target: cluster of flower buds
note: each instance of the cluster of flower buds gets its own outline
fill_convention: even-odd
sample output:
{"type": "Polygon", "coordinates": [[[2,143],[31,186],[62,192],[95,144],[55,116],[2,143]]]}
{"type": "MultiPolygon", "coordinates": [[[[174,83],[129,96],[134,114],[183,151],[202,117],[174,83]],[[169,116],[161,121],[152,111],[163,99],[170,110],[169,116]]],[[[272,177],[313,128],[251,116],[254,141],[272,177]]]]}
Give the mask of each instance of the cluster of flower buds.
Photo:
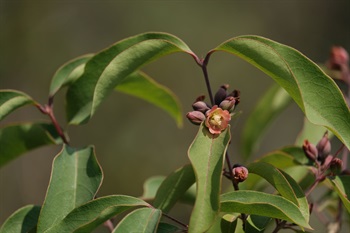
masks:
{"type": "Polygon", "coordinates": [[[230,120],[234,113],[235,106],[240,102],[240,91],[235,90],[228,94],[227,91],[229,85],[225,84],[227,85],[222,85],[216,93],[214,99],[214,106],[211,106],[204,101],[205,97],[200,95],[192,105],[193,111],[187,113],[186,117],[194,124],[198,125],[204,122],[208,128],[211,134],[219,134],[226,129],[230,120]]]}
{"type": "Polygon", "coordinates": [[[328,132],[326,132],[322,138],[317,144],[316,146],[308,141],[309,140],[305,140],[303,145],[303,149],[306,155],[310,161],[315,162],[320,171],[324,171],[329,170],[330,172],[329,176],[330,175],[336,175],[341,173],[342,169],[343,162],[339,159],[330,154],[331,150],[331,145],[328,136],[328,132]]]}
{"type": "Polygon", "coordinates": [[[318,142],[316,146],[308,141],[309,140],[305,140],[303,145],[303,149],[306,155],[311,161],[320,163],[321,165],[324,164],[325,161],[328,155],[330,154],[331,150],[331,145],[328,136],[328,132],[326,132],[323,136],[321,140],[318,142]]]}

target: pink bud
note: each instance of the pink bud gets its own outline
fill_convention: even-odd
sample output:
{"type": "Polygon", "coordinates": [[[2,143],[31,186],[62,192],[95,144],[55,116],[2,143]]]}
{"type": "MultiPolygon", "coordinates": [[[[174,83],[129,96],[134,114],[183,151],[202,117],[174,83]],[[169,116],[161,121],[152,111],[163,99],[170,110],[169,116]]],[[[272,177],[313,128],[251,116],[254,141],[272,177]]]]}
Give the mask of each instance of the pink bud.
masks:
{"type": "Polygon", "coordinates": [[[318,156],[318,151],[315,145],[311,143],[307,140],[305,140],[303,144],[303,149],[306,156],[312,161],[316,161],[316,160],[318,156]]]}
{"type": "Polygon", "coordinates": [[[191,111],[186,114],[186,117],[194,124],[198,125],[205,120],[206,117],[205,117],[204,113],[203,113],[199,111],[191,111]]]}
{"type": "Polygon", "coordinates": [[[242,182],[248,178],[248,169],[246,167],[242,166],[237,166],[232,169],[233,178],[238,182],[242,182]]]}

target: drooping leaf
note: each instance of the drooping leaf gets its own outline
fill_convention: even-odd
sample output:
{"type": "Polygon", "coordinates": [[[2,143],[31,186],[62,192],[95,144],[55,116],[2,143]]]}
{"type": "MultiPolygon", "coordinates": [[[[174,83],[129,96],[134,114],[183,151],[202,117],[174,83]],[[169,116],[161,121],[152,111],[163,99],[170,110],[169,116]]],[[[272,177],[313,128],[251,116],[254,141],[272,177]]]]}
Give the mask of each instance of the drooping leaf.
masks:
{"type": "Polygon", "coordinates": [[[95,112],[97,108],[110,92],[128,76],[144,65],[165,55],[177,52],[184,52],[189,54],[195,56],[185,43],[176,37],[169,34],[159,33],[146,33],[125,39],[98,53],[89,60],[86,64],[84,74],[74,83],[69,88],[67,94],[67,113],[70,124],[79,124],[86,123],[95,112]]]}
{"type": "Polygon", "coordinates": [[[278,192],[284,197],[295,204],[299,208],[305,219],[308,223],[309,217],[309,206],[303,191],[299,186],[296,181],[292,178],[286,173],[276,168],[270,164],[262,162],[254,162],[256,163],[251,163],[248,167],[249,172],[256,174],[262,177],[275,187],[278,192]]]}
{"type": "Polygon", "coordinates": [[[96,159],[93,146],[80,149],[75,149],[68,146],[64,145],[63,149],[54,159],[49,186],[46,195],[41,211],[38,224],[38,232],[45,232],[55,225],[61,222],[73,209],[82,204],[93,199],[102,181],[102,171],[96,159]]]}
{"type": "Polygon", "coordinates": [[[50,87],[49,96],[53,96],[63,87],[73,82],[77,79],[83,74],[86,62],[94,55],[92,54],[88,54],[83,56],[82,56],[69,61],[61,66],[56,72],[53,77],[51,81],[50,87]]]}
{"type": "Polygon", "coordinates": [[[62,141],[57,132],[52,124],[48,123],[22,123],[20,124],[8,125],[4,127],[0,128],[0,146],[1,150],[0,159],[0,167],[4,166],[7,163],[21,155],[29,151],[37,148],[42,146],[54,144],[61,144],[62,141]]]}
{"type": "Polygon", "coordinates": [[[150,208],[142,208],[135,210],[122,219],[113,231],[112,233],[116,233],[135,232],[141,233],[156,232],[156,230],[162,214],[161,211],[162,210],[150,208]]]}
{"type": "Polygon", "coordinates": [[[7,90],[0,90],[0,121],[2,120],[8,115],[17,109],[23,106],[31,104],[31,105],[35,105],[36,103],[31,97],[24,93],[16,90],[5,89],[7,90]]]}
{"type": "Polygon", "coordinates": [[[154,199],[155,196],[161,184],[165,179],[167,177],[163,176],[154,176],[149,178],[144,182],[143,187],[143,193],[141,197],[140,198],[144,200],[153,199],[154,199]]]}
{"type": "Polygon", "coordinates": [[[155,233],[177,233],[184,232],[184,230],[183,229],[165,222],[160,222],[158,225],[157,232],[155,233]]]}
{"type": "Polygon", "coordinates": [[[219,212],[219,197],[221,190],[221,186],[223,163],[223,158],[226,152],[230,139],[230,127],[217,136],[213,136],[203,124],[200,127],[198,132],[188,151],[188,155],[194,170],[196,179],[196,188],[197,192],[195,205],[191,215],[189,227],[189,232],[205,232],[213,223],[219,212]]]}
{"type": "Polygon", "coordinates": [[[317,125],[310,123],[310,121],[305,118],[304,119],[304,123],[301,131],[298,135],[296,139],[295,145],[302,146],[305,139],[312,143],[316,145],[327,131],[328,131],[328,136],[330,140],[333,136],[333,134],[324,127],[319,125],[317,125]]]}
{"type": "Polygon", "coordinates": [[[153,206],[167,213],[174,205],[185,193],[195,182],[195,177],[193,169],[191,165],[185,165],[177,170],[171,174],[163,181],[158,190],[154,199],[153,206]]]}
{"type": "Polygon", "coordinates": [[[135,207],[141,207],[143,206],[150,207],[149,204],[140,199],[134,197],[122,195],[114,195],[112,196],[108,196],[95,199],[82,205],[77,207],[69,213],[66,217],[50,228],[44,232],[49,233],[69,233],[73,232],[78,233],[82,233],[91,232],[97,227],[114,216],[124,212],[125,211],[135,207]]]}
{"type": "Polygon", "coordinates": [[[174,118],[178,126],[182,126],[182,115],[181,106],[179,101],[175,94],[169,89],[153,80],[153,79],[141,71],[138,71],[133,73],[128,76],[118,85],[117,84],[116,90],[145,100],[166,111],[170,116],[174,118]]]}
{"type": "Polygon", "coordinates": [[[227,213],[235,212],[236,213],[241,213],[259,215],[274,218],[281,219],[292,222],[304,228],[312,229],[308,223],[308,221],[298,207],[292,202],[285,198],[281,196],[274,195],[261,192],[244,190],[234,191],[235,192],[226,193],[221,195],[221,211],[227,213]]]}
{"type": "Polygon", "coordinates": [[[0,233],[13,233],[24,232],[28,232],[35,228],[37,224],[38,219],[40,210],[40,206],[31,205],[27,205],[27,206],[21,208],[14,212],[3,224],[0,229],[0,233]]]}
{"type": "Polygon", "coordinates": [[[264,216],[253,215],[249,215],[249,216],[247,219],[245,228],[246,232],[255,233],[264,232],[267,225],[270,222],[271,218],[264,216]]]}
{"type": "Polygon", "coordinates": [[[340,175],[342,176],[328,177],[329,182],[330,181],[338,195],[341,199],[348,212],[350,213],[350,176],[348,175],[340,175]]]}
{"type": "Polygon", "coordinates": [[[267,128],[280,113],[290,104],[292,99],[285,90],[281,87],[277,85],[273,85],[260,99],[254,108],[253,112],[249,116],[245,124],[242,134],[242,139],[241,144],[242,154],[245,158],[249,158],[256,150],[258,148],[263,135],[267,128]]]}
{"type": "Polygon", "coordinates": [[[269,153],[261,157],[258,161],[268,163],[278,168],[282,169],[293,166],[302,165],[292,156],[294,155],[290,155],[290,154],[280,150],[278,150],[269,153]]]}
{"type": "Polygon", "coordinates": [[[225,42],[209,52],[208,56],[215,51],[224,51],[234,54],[260,69],[272,78],[289,93],[311,123],[318,125],[323,125],[333,132],[349,149],[350,147],[350,111],[341,92],[333,80],[329,77],[313,62],[298,51],[290,47],[262,37],[254,36],[241,36],[229,40],[225,42]]]}

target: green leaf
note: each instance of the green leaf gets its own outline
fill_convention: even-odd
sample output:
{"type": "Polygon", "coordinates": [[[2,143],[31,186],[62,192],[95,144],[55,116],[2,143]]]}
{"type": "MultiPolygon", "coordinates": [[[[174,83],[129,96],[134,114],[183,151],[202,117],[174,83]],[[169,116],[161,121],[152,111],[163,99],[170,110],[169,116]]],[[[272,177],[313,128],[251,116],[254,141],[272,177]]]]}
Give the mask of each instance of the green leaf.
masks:
{"type": "Polygon", "coordinates": [[[195,182],[195,177],[193,169],[191,165],[185,165],[171,174],[163,181],[158,190],[154,199],[153,206],[167,213],[175,204],[185,193],[195,182]]]}
{"type": "Polygon", "coordinates": [[[25,153],[29,151],[37,148],[42,146],[54,144],[61,144],[62,141],[57,132],[52,124],[48,123],[19,123],[21,124],[8,125],[0,129],[0,146],[1,150],[0,159],[0,167],[4,166],[7,163],[25,153]]]}
{"type": "Polygon", "coordinates": [[[75,149],[68,146],[64,145],[63,149],[54,159],[49,186],[47,191],[45,200],[40,214],[38,226],[38,232],[45,232],[54,225],[62,221],[70,211],[82,204],[93,199],[102,181],[102,171],[96,159],[93,146],[80,149],[75,149]]]}
{"type": "Polygon", "coordinates": [[[0,229],[0,233],[13,233],[24,232],[28,232],[35,228],[37,224],[39,214],[40,210],[40,206],[28,205],[26,206],[21,208],[14,212],[3,224],[0,229]]]}
{"type": "Polygon", "coordinates": [[[143,187],[143,193],[141,197],[139,198],[145,200],[154,199],[155,196],[161,184],[165,179],[167,177],[163,176],[154,176],[149,178],[144,182],[143,187]]]}
{"type": "Polygon", "coordinates": [[[92,54],[88,54],[83,56],[82,56],[69,61],[60,67],[56,72],[53,77],[51,81],[50,87],[49,96],[53,96],[63,87],[73,82],[77,79],[83,74],[86,62],[94,55],[92,54]]]}
{"type": "Polygon", "coordinates": [[[308,223],[309,217],[309,206],[303,191],[299,186],[296,181],[292,178],[286,173],[276,168],[270,164],[262,162],[257,162],[249,165],[248,168],[249,172],[256,174],[262,177],[275,187],[278,192],[284,197],[295,204],[299,208],[305,219],[308,223]]]}
{"type": "Polygon", "coordinates": [[[304,113],[310,122],[317,125],[323,125],[329,129],[350,149],[350,111],[341,92],[334,81],[329,77],[313,62],[298,51],[290,47],[262,37],[254,36],[241,36],[229,40],[220,45],[216,48],[209,52],[208,56],[215,51],[225,51],[236,55],[260,69],[272,78],[289,93],[304,113]]]}
{"type": "Polygon", "coordinates": [[[184,230],[176,226],[172,225],[168,223],[162,222],[161,222],[158,224],[157,233],[175,233],[184,232],[184,230]]]}
{"type": "Polygon", "coordinates": [[[140,199],[133,197],[122,195],[114,195],[95,199],[80,206],[71,211],[67,216],[51,228],[44,232],[47,233],[69,233],[73,232],[78,233],[83,233],[90,232],[97,227],[114,216],[132,208],[140,206],[145,206],[150,207],[149,204],[140,199]]]}
{"type": "Polygon", "coordinates": [[[247,120],[243,129],[242,136],[241,146],[242,151],[242,155],[246,158],[250,157],[258,148],[264,133],[268,127],[279,114],[290,104],[292,99],[284,89],[277,85],[273,85],[260,99],[249,116],[247,120]]]}
{"type": "Polygon", "coordinates": [[[164,86],[161,85],[144,73],[140,71],[137,71],[126,77],[116,88],[116,90],[145,100],[166,111],[170,116],[174,118],[178,126],[182,126],[182,114],[180,102],[174,93],[164,86]]]}
{"type": "Polygon", "coordinates": [[[235,191],[221,195],[221,211],[227,213],[235,212],[240,213],[259,215],[268,217],[281,219],[292,222],[304,228],[312,229],[309,225],[307,220],[299,208],[294,203],[283,197],[266,193],[254,191],[241,190],[239,191],[235,191]]]}
{"type": "Polygon", "coordinates": [[[230,141],[230,127],[217,136],[213,136],[202,123],[197,134],[188,151],[188,155],[195,172],[196,180],[196,188],[197,192],[195,205],[191,215],[189,227],[189,232],[206,232],[213,223],[219,212],[219,197],[221,190],[223,159],[230,141]]]}
{"type": "Polygon", "coordinates": [[[121,41],[102,51],[91,58],[86,64],[84,74],[75,82],[69,88],[67,94],[67,113],[70,124],[79,124],[86,123],[95,112],[97,108],[112,90],[118,85],[129,75],[144,65],[161,57],[176,52],[184,52],[189,54],[195,56],[185,43],[176,37],[169,34],[159,33],[145,33],[121,41]]]}
{"type": "Polygon", "coordinates": [[[143,233],[156,232],[156,230],[162,214],[161,210],[150,208],[142,208],[135,210],[129,214],[125,217],[123,219],[116,227],[113,231],[112,233],[117,233],[134,232],[143,233]]]}
{"type": "Polygon", "coordinates": [[[265,229],[267,225],[271,220],[271,218],[263,216],[253,215],[249,215],[246,222],[246,226],[245,228],[246,232],[253,233],[264,232],[265,229]]]}
{"type": "Polygon", "coordinates": [[[350,213],[350,198],[349,200],[350,194],[350,176],[348,175],[340,175],[342,176],[328,177],[329,182],[330,181],[338,195],[341,199],[348,212],[350,213]]]}
{"type": "Polygon", "coordinates": [[[7,89],[5,90],[0,90],[0,121],[2,120],[8,115],[17,109],[23,106],[31,104],[31,105],[35,105],[36,103],[31,97],[24,93],[19,91],[7,89]]]}

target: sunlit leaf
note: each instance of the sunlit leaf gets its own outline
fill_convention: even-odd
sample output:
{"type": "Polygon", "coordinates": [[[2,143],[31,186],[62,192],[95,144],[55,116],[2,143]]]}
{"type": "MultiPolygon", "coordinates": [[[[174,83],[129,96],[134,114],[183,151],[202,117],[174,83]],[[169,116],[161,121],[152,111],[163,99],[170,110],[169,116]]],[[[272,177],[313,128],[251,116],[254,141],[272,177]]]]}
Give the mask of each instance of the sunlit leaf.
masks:
{"type": "Polygon", "coordinates": [[[253,154],[259,146],[261,140],[267,128],[280,113],[290,104],[292,99],[285,90],[281,87],[277,85],[273,85],[260,99],[254,108],[252,113],[248,117],[243,130],[241,143],[242,155],[247,158],[253,154]]]}
{"type": "Polygon", "coordinates": [[[49,186],[46,195],[45,200],[40,215],[38,225],[38,232],[45,232],[55,225],[59,223],[76,207],[93,199],[102,181],[102,171],[96,159],[93,146],[80,149],[75,149],[68,146],[64,145],[63,149],[54,159],[49,186]]]}
{"type": "Polygon", "coordinates": [[[45,233],[69,233],[73,232],[78,233],[83,233],[90,232],[103,223],[113,217],[125,211],[135,207],[140,207],[144,206],[149,207],[149,204],[140,199],[134,197],[122,195],[114,195],[95,199],[80,206],[71,211],[66,217],[50,228],[45,233]]]}
{"type": "Polygon", "coordinates": [[[158,190],[154,199],[153,206],[160,209],[165,212],[168,212],[174,205],[185,193],[195,182],[195,177],[193,169],[191,165],[187,165],[182,167],[171,174],[163,181],[158,190]]]}
{"type": "Polygon", "coordinates": [[[235,191],[221,195],[221,211],[227,213],[232,212],[259,215],[274,218],[286,220],[294,223],[304,228],[312,229],[308,223],[308,221],[298,207],[294,203],[283,197],[266,193],[254,191],[241,190],[239,191],[235,191]]]}
{"type": "Polygon", "coordinates": [[[155,232],[156,230],[161,217],[161,210],[157,209],[149,208],[142,208],[135,210],[122,219],[113,231],[112,233],[118,233],[135,232],[142,233],[155,232]]]}
{"type": "Polygon", "coordinates": [[[25,232],[29,232],[35,228],[37,224],[38,219],[40,210],[40,206],[28,205],[19,209],[10,216],[2,225],[0,229],[0,233],[14,233],[25,232]]]}
{"type": "Polygon", "coordinates": [[[338,195],[341,199],[348,212],[350,213],[350,198],[349,200],[350,194],[350,176],[348,175],[341,175],[343,176],[329,177],[328,178],[328,179],[332,184],[335,190],[338,194],[338,195]]]}
{"type": "Polygon", "coordinates": [[[56,72],[53,77],[51,81],[49,94],[50,96],[54,96],[61,88],[73,82],[83,74],[86,62],[94,55],[92,54],[89,54],[82,56],[69,61],[60,67],[56,72]]]}
{"type": "Polygon", "coordinates": [[[191,215],[189,227],[189,232],[205,232],[213,223],[219,212],[219,196],[221,191],[221,187],[223,163],[223,159],[230,141],[230,127],[217,136],[213,136],[203,124],[200,127],[198,132],[188,151],[188,155],[194,170],[195,171],[197,192],[195,205],[191,215]]]}
{"type": "Polygon", "coordinates": [[[0,121],[2,120],[8,115],[17,109],[23,106],[31,104],[31,105],[35,105],[36,103],[31,97],[24,93],[16,90],[5,89],[7,90],[0,90],[0,121]]]}
{"type": "Polygon", "coordinates": [[[86,123],[95,112],[97,108],[110,92],[124,80],[128,76],[146,64],[159,58],[165,55],[177,52],[184,52],[194,56],[193,52],[189,49],[187,45],[179,39],[169,34],[159,33],[146,33],[125,39],[98,53],[89,60],[86,64],[84,74],[75,82],[69,88],[67,94],[67,109],[68,119],[71,124],[79,124],[86,123]]]}
{"type": "Polygon", "coordinates": [[[313,62],[298,51],[290,47],[262,37],[254,36],[241,36],[229,40],[220,45],[209,53],[209,55],[216,51],[225,51],[236,55],[260,69],[272,78],[289,93],[311,123],[318,125],[323,125],[333,132],[349,149],[350,147],[350,111],[340,90],[334,81],[329,77],[313,62]]]}
{"type": "Polygon", "coordinates": [[[63,143],[57,132],[52,124],[48,123],[21,123],[19,124],[7,125],[7,126],[0,128],[0,146],[1,150],[0,159],[0,167],[4,166],[7,163],[25,153],[29,151],[45,145],[59,144],[63,143]]]}

